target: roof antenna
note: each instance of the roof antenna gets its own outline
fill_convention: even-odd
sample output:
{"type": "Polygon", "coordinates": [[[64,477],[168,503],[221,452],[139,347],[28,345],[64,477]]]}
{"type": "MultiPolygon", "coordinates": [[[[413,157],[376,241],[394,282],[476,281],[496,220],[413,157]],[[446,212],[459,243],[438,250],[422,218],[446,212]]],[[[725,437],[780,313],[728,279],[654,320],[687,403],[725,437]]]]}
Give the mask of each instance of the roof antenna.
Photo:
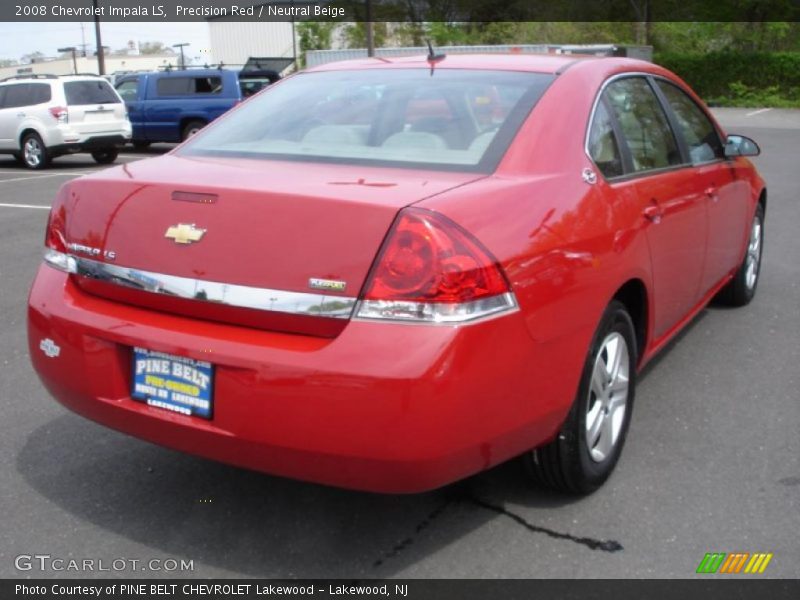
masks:
{"type": "Polygon", "coordinates": [[[445,59],[446,55],[443,53],[437,54],[435,53],[430,39],[426,40],[429,52],[427,57],[427,61],[429,62],[431,70],[430,75],[433,76],[434,68],[436,63],[441,61],[445,59]]]}

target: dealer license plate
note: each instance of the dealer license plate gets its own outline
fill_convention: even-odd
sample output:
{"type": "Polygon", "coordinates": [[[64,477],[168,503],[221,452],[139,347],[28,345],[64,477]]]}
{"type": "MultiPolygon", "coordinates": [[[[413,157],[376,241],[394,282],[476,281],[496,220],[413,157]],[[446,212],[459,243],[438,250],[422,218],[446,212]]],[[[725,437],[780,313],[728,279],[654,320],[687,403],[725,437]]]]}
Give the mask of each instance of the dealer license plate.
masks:
{"type": "Polygon", "coordinates": [[[213,385],[214,369],[210,363],[135,347],[133,351],[133,372],[131,396],[135,399],[156,407],[191,416],[196,416],[208,419],[212,418],[213,398],[213,385]]]}

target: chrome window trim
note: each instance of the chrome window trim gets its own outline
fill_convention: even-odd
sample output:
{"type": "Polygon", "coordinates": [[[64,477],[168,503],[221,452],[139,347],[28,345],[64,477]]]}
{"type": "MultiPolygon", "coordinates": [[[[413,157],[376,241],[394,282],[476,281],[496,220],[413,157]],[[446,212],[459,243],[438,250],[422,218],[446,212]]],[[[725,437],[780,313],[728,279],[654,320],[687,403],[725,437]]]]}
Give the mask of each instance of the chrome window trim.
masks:
{"type": "MultiPolygon", "coordinates": [[[[717,162],[726,162],[725,158],[716,158],[712,161],[708,161],[701,163],[683,163],[657,169],[651,169],[630,173],[615,177],[609,178],[604,175],[591,156],[588,145],[591,131],[598,105],[605,90],[610,84],[620,79],[632,77],[640,77],[665,80],[685,93],[684,88],[673,80],[662,75],[640,71],[629,71],[618,73],[605,80],[596,93],[585,131],[584,144],[584,153],[601,178],[609,184],[613,184],[628,181],[642,177],[658,175],[670,171],[707,165],[717,162]]],[[[698,106],[710,119],[721,139],[724,140],[716,122],[702,106],[698,106]]],[[[672,135],[677,135],[674,131],[672,135]]],[[[672,123],[669,128],[672,129],[672,123]]]]}
{"type": "Polygon", "coordinates": [[[357,301],[357,297],[289,291],[232,284],[176,276],[116,265],[53,251],[49,249],[45,251],[45,263],[55,268],[84,277],[150,293],[206,302],[213,302],[234,307],[290,314],[341,319],[350,319],[357,301]]]}
{"type": "Polygon", "coordinates": [[[682,164],[650,169],[642,171],[625,174],[605,179],[609,184],[620,183],[651,176],[656,176],[684,169],[691,166],[696,166],[698,165],[682,164]]]}
{"type": "MultiPolygon", "coordinates": [[[[605,181],[609,181],[598,167],[591,155],[588,144],[590,139],[591,129],[594,123],[596,112],[604,91],[610,84],[619,79],[635,76],[647,76],[648,74],[644,72],[639,72],[631,71],[616,74],[604,80],[600,87],[596,92],[585,130],[584,139],[584,145],[583,149],[586,156],[596,170],[605,181]]],[[[612,180],[617,178],[610,178],[612,180]]]]}

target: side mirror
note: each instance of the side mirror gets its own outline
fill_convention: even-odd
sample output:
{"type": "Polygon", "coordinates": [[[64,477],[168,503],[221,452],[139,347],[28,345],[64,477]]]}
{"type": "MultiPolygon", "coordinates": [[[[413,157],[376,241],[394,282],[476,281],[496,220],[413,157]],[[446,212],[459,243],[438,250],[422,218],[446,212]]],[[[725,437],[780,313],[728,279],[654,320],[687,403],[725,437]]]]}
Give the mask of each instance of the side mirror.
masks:
{"type": "Polygon", "coordinates": [[[760,149],[756,142],[746,136],[738,135],[729,135],[726,141],[725,150],[725,157],[750,156],[758,156],[760,153],[760,149]]]}

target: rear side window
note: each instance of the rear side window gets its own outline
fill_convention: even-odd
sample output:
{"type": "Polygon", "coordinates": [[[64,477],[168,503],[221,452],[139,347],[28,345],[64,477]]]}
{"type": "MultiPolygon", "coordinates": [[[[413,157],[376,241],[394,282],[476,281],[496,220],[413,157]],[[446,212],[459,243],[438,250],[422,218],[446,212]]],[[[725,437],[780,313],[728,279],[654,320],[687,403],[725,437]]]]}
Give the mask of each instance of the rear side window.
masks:
{"type": "Polygon", "coordinates": [[[125,101],[132,101],[137,99],[138,95],[138,80],[128,80],[119,84],[116,89],[121,98],[125,101]]]}
{"type": "Polygon", "coordinates": [[[51,101],[51,89],[49,85],[44,83],[27,83],[0,87],[0,108],[9,108],[34,105],[45,103],[51,101]]]}
{"type": "Polygon", "coordinates": [[[212,77],[166,77],[160,78],[157,82],[157,92],[159,96],[191,95],[196,94],[219,94],[222,90],[222,77],[210,76],[212,77]]]}
{"type": "Polygon", "coordinates": [[[182,77],[165,77],[157,80],[156,85],[158,96],[164,96],[185,95],[189,93],[189,88],[190,78],[182,77]]]}
{"type": "Polygon", "coordinates": [[[192,77],[193,93],[210,93],[217,94],[222,92],[222,77],[197,77],[193,78],[192,77]]]}
{"type": "Polygon", "coordinates": [[[99,79],[97,80],[77,81],[65,82],[64,87],[66,100],[68,105],[79,105],[119,103],[121,101],[108,82],[104,80],[99,79]]]}
{"type": "Polygon", "coordinates": [[[658,85],[669,103],[677,120],[682,135],[688,147],[691,161],[694,164],[712,161],[724,157],[724,148],[717,131],[712,122],[701,108],[684,92],[675,86],[662,80],[658,80],[658,85]]]}
{"type": "Polygon", "coordinates": [[[49,102],[52,96],[50,84],[36,83],[34,84],[29,84],[30,104],[40,104],[49,102]]]}
{"type": "Polygon", "coordinates": [[[631,157],[632,169],[635,173],[655,169],[659,169],[682,164],[682,158],[675,138],[663,109],[646,79],[638,77],[629,77],[611,83],[603,94],[615,114],[631,157]]]}
{"type": "Polygon", "coordinates": [[[590,131],[588,148],[590,156],[605,177],[610,178],[623,175],[624,169],[618,144],[610,115],[606,106],[602,100],[597,106],[592,127],[590,131]]]}

